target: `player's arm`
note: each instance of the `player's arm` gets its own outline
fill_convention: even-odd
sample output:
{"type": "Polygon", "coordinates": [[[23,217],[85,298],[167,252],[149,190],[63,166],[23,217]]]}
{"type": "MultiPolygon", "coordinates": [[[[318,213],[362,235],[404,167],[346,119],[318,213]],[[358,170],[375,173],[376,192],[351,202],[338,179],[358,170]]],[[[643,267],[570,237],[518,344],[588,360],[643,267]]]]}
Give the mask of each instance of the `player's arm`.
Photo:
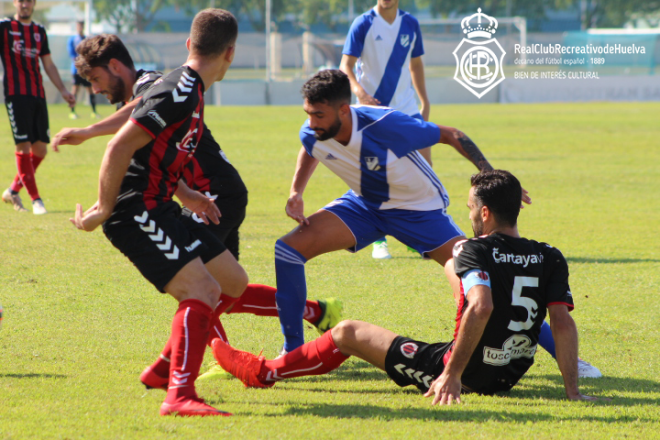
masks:
{"type": "Polygon", "coordinates": [[[136,99],[125,105],[119,110],[111,115],[96,123],[87,127],[79,128],[64,128],[54,136],[52,143],[52,147],[55,151],[59,151],[59,145],[79,145],[88,140],[99,136],[115,134],[129,119],[132,112],[136,106],[140,99],[136,99]]]}
{"type": "Polygon", "coordinates": [[[485,157],[481,151],[471,139],[464,133],[456,128],[444,126],[439,126],[440,130],[440,136],[439,143],[447,144],[453,147],[462,155],[476,166],[481,171],[490,171],[494,169],[485,157]]]}
{"type": "MultiPolygon", "coordinates": [[[[411,58],[409,69],[411,73],[412,83],[415,90],[420,100],[421,105],[420,112],[424,121],[428,121],[430,114],[430,104],[427,93],[425,83],[424,67],[421,55],[420,56],[415,58],[411,58]]],[[[432,166],[431,147],[418,150],[428,163],[432,166]]]]}
{"type": "Polygon", "coordinates": [[[290,195],[285,210],[288,216],[300,223],[309,224],[308,220],[304,215],[304,211],[303,194],[308,182],[315,170],[319,161],[308,154],[304,147],[301,147],[297,159],[296,168],[291,186],[290,195]]]}
{"type": "Polygon", "coordinates": [[[468,305],[464,312],[458,334],[449,360],[443,372],[432,384],[429,390],[425,395],[427,397],[435,395],[432,404],[452,404],[453,399],[460,404],[461,377],[483,333],[494,307],[490,287],[479,284],[470,288],[467,295],[468,305]]]}
{"type": "Polygon", "coordinates": [[[68,104],[73,105],[75,104],[75,98],[65,87],[61,79],[57,68],[54,63],[50,54],[42,55],[41,58],[43,65],[45,71],[53,84],[60,92],[62,96],[68,104]]]}
{"type": "MultiPolygon", "coordinates": [[[[494,169],[474,142],[463,132],[453,127],[439,126],[440,130],[440,138],[439,143],[447,144],[453,147],[462,155],[470,161],[481,171],[490,171],[494,169]]],[[[531,204],[531,199],[528,194],[528,191],[522,188],[522,203],[531,204]]]]}
{"type": "Polygon", "coordinates": [[[380,101],[368,94],[359,83],[354,72],[354,68],[358,58],[347,54],[343,54],[339,69],[348,76],[351,86],[351,90],[356,96],[360,104],[367,105],[380,105],[380,101]]]}
{"type": "Polygon", "coordinates": [[[595,397],[583,395],[579,392],[578,385],[578,372],[577,368],[578,358],[578,336],[576,324],[569,313],[568,307],[564,304],[550,304],[548,308],[551,329],[555,343],[556,351],[556,359],[563,378],[566,393],[568,400],[596,400],[595,397]]]}
{"type": "Polygon", "coordinates": [[[209,225],[209,219],[216,225],[220,223],[219,217],[221,216],[219,209],[215,203],[214,198],[208,197],[198,191],[189,188],[183,179],[180,179],[175,194],[182,204],[196,214],[205,224],[209,225]]]}
{"type": "Polygon", "coordinates": [[[134,153],[139,149],[147,145],[152,139],[149,133],[130,120],[119,131],[108,144],[101,164],[99,180],[99,191],[98,204],[95,210],[89,210],[83,214],[81,205],[77,203],[75,218],[69,220],[80,230],[92,231],[106,220],[113,212],[122,182],[134,153]]]}
{"type": "Polygon", "coordinates": [[[425,121],[429,121],[430,111],[430,104],[427,93],[425,82],[424,65],[421,56],[415,58],[411,58],[409,68],[413,86],[420,100],[421,105],[420,112],[425,121]]]}

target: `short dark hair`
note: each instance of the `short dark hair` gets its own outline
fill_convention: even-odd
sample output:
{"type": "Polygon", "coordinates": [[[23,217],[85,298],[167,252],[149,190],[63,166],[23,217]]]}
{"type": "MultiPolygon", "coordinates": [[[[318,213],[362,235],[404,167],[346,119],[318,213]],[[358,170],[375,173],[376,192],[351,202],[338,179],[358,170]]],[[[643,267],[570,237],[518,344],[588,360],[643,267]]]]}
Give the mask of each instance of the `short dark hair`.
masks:
{"type": "Polygon", "coordinates": [[[515,226],[519,215],[522,196],[522,190],[520,182],[514,175],[507,171],[503,170],[493,170],[491,171],[483,171],[471,177],[471,183],[474,190],[474,198],[483,206],[487,206],[494,215],[496,220],[509,226],[515,226]]]}
{"type": "Polygon", "coordinates": [[[302,95],[311,104],[322,103],[334,104],[339,102],[350,104],[351,98],[351,91],[350,82],[347,75],[342,71],[334,69],[330,69],[320,71],[310,78],[303,86],[301,90],[302,95]]]}
{"type": "Polygon", "coordinates": [[[203,56],[216,56],[220,55],[236,42],[238,34],[238,24],[236,19],[232,13],[223,9],[213,8],[207,8],[196,14],[192,23],[190,35],[191,45],[191,52],[203,56]]]}
{"type": "Polygon", "coordinates": [[[134,70],[134,63],[126,47],[118,36],[111,34],[102,34],[84,39],[76,48],[78,55],[75,61],[75,66],[80,76],[87,77],[92,69],[98,67],[107,67],[111,59],[116,59],[129,68],[134,70]]]}

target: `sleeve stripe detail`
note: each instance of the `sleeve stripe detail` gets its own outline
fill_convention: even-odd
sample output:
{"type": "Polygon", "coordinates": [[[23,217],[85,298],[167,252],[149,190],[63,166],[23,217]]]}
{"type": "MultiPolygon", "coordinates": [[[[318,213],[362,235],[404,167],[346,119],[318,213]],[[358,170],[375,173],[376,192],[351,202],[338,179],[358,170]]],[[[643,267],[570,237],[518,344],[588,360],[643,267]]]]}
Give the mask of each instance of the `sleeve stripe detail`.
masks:
{"type": "Polygon", "coordinates": [[[133,118],[130,118],[131,123],[132,122],[141,128],[153,139],[157,138],[156,137],[152,132],[143,125],[133,118]]]}
{"type": "Polygon", "coordinates": [[[557,302],[552,302],[547,304],[547,306],[554,305],[565,305],[568,307],[569,311],[569,312],[573,310],[575,305],[560,301],[555,301],[557,302]]]}

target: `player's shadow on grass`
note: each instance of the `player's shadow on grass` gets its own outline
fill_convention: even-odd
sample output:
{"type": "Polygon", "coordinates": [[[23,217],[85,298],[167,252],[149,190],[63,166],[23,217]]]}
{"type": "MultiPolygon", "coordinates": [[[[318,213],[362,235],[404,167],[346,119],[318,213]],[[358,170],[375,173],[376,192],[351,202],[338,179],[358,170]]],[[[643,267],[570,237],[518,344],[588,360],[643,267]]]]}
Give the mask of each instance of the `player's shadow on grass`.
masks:
{"type": "MultiPolygon", "coordinates": [[[[427,420],[450,421],[483,423],[488,422],[519,423],[524,425],[529,422],[557,421],[557,416],[551,412],[539,413],[528,411],[516,413],[504,408],[500,411],[492,410],[475,409],[459,405],[448,407],[431,407],[429,402],[429,408],[395,408],[366,404],[362,405],[321,403],[305,404],[298,402],[290,402],[291,406],[282,413],[270,414],[274,417],[289,416],[312,416],[336,419],[349,419],[408,420],[427,420]]],[[[630,416],[628,420],[619,416],[610,416],[588,415],[580,412],[571,417],[562,415],[561,419],[564,423],[573,421],[578,422],[588,421],[606,423],[620,423],[630,421],[638,421],[644,423],[656,423],[656,419],[652,417],[644,417],[630,416]]]]}
{"type": "Polygon", "coordinates": [[[69,376],[59,374],[39,373],[25,373],[21,374],[15,373],[6,373],[4,374],[0,374],[0,378],[9,378],[22,379],[45,378],[53,378],[55,379],[66,378],[69,376]]]}
{"type": "MultiPolygon", "coordinates": [[[[644,405],[650,405],[660,406],[660,399],[651,397],[639,397],[619,396],[617,392],[652,393],[660,393],[660,382],[643,379],[612,377],[605,377],[597,379],[580,379],[579,385],[581,394],[610,398],[614,404],[623,406],[644,405]]],[[[551,399],[561,400],[565,399],[563,380],[559,374],[546,374],[544,375],[535,375],[535,378],[541,378],[553,383],[551,384],[540,384],[529,381],[522,380],[519,387],[514,387],[507,395],[513,398],[530,399],[551,399]]]]}
{"type": "Polygon", "coordinates": [[[599,258],[577,257],[566,257],[566,260],[570,263],[582,263],[605,264],[619,264],[642,263],[648,263],[646,262],[656,263],[660,262],[660,259],[644,258],[599,258]]]}

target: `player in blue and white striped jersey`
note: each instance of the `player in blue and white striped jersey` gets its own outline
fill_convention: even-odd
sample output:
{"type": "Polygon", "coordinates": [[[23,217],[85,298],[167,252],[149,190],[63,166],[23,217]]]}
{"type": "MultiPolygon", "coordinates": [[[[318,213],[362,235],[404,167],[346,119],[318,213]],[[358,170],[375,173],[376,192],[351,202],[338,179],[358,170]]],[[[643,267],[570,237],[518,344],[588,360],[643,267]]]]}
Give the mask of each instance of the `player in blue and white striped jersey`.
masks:
{"type": "MultiPolygon", "coordinates": [[[[340,70],[347,74],[360,104],[367,105],[380,105],[393,108],[411,116],[428,121],[430,112],[430,104],[426,92],[422,56],[424,52],[421,30],[417,21],[411,14],[398,9],[399,0],[379,0],[374,8],[355,19],[345,42],[340,70]],[[416,90],[422,109],[418,109],[415,97],[416,90]]],[[[391,258],[385,236],[374,243],[372,257],[379,259],[391,258]]],[[[430,147],[419,151],[428,163],[432,164],[430,147]]]]}
{"type": "Polygon", "coordinates": [[[300,151],[286,211],[289,216],[301,224],[277,242],[275,248],[278,310],[285,339],[284,351],[290,351],[304,344],[302,319],[307,295],[304,266],[308,260],[324,253],[345,249],[355,253],[384,235],[391,235],[425,256],[443,265],[450,259],[453,245],[466,237],[445,211],[450,199],[440,181],[418,150],[439,143],[449,144],[481,170],[492,170],[491,166],[476,145],[461,131],[416,119],[389,108],[350,105],[351,93],[349,78],[339,70],[326,70],[318,73],[303,86],[304,109],[310,117],[302,126],[300,136],[303,146],[300,151]],[[308,218],[304,217],[303,191],[320,160],[348,184],[348,192],[308,218]]]}

